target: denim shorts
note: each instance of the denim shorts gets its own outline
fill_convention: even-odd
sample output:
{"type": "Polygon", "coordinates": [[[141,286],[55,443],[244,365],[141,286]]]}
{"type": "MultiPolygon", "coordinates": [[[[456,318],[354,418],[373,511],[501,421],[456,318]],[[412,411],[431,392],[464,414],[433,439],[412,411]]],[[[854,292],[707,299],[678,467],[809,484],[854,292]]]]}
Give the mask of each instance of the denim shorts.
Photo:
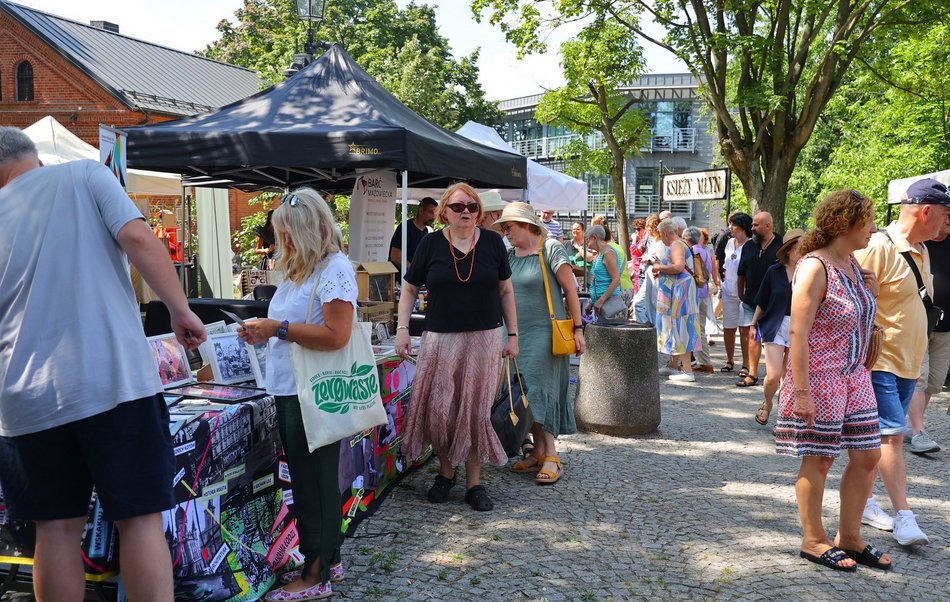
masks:
{"type": "Polygon", "coordinates": [[[878,409],[882,436],[899,435],[906,432],[906,413],[915,390],[916,379],[903,378],[889,372],[881,371],[872,371],[871,378],[878,409]]]}
{"type": "Polygon", "coordinates": [[[740,306],[739,327],[747,327],[751,325],[754,317],[755,307],[749,305],[744,302],[740,302],[740,306]]]}
{"type": "Polygon", "coordinates": [[[15,519],[27,521],[48,521],[87,516],[94,484],[107,520],[118,520],[160,512],[174,506],[172,483],[175,465],[169,426],[169,413],[161,394],[122,403],[111,410],[54,428],[15,437],[0,437],[0,480],[10,515],[15,519]]]}

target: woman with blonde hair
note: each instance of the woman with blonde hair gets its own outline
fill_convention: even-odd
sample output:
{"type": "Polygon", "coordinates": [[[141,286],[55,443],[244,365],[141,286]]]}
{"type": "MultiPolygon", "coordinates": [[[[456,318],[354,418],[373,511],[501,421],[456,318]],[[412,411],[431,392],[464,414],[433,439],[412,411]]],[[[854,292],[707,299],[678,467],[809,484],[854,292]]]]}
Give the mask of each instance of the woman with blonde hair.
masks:
{"type": "Polygon", "coordinates": [[[500,236],[495,231],[478,228],[483,212],[478,194],[468,184],[460,183],[449,187],[441,197],[437,219],[447,227],[422,239],[410,268],[405,276],[400,299],[395,343],[397,354],[407,357],[410,344],[408,327],[411,311],[420,287],[427,286],[429,301],[408,411],[403,451],[406,457],[416,459],[431,442],[439,456],[439,471],[427,495],[431,503],[445,503],[455,482],[455,465],[465,463],[466,488],[465,501],[476,511],[491,511],[493,503],[479,479],[484,461],[503,466],[508,458],[491,425],[490,414],[495,392],[493,384],[499,380],[502,356],[516,357],[518,353],[518,325],[507,250],[500,236]],[[502,335],[502,317],[508,332],[504,343],[502,335]]]}
{"type": "Polygon", "coordinates": [[[341,349],[349,343],[357,302],[357,286],[355,273],[349,260],[342,252],[342,238],[328,205],[313,189],[303,188],[284,195],[272,218],[277,248],[276,269],[286,274],[270,301],[267,319],[246,321],[238,331],[241,338],[251,344],[268,343],[266,391],[275,397],[278,426],[292,481],[300,551],[305,556],[302,570],[284,575],[282,586],[269,592],[264,598],[268,602],[311,600],[332,596],[331,581],[343,580],[343,570],[340,562],[342,505],[338,482],[340,445],[334,442],[310,452],[302,419],[290,354],[291,343],[312,349],[329,351],[341,349]],[[316,295],[311,315],[307,315],[310,298],[315,289],[316,295]]]}
{"type": "Polygon", "coordinates": [[[661,221],[657,228],[663,245],[652,268],[653,275],[657,283],[656,319],[658,352],[672,356],[671,366],[662,368],[661,373],[668,375],[669,380],[679,382],[695,382],[689,354],[701,350],[701,331],[697,285],[693,277],[685,268],[693,264],[693,255],[688,244],[677,235],[677,229],[672,219],[668,218],[661,221]]]}
{"type": "Polygon", "coordinates": [[[513,465],[512,472],[535,474],[537,484],[553,484],[563,476],[563,467],[555,446],[557,435],[576,433],[573,402],[569,395],[569,357],[552,355],[552,325],[549,310],[549,289],[551,305],[557,319],[573,318],[574,340],[579,356],[585,349],[580,304],[570,264],[562,245],[547,236],[547,230],[530,205],[518,202],[509,204],[493,227],[504,234],[512,244],[508,259],[511,269],[521,340],[520,366],[528,386],[534,422],[532,426],[534,449],[528,456],[513,465]],[[568,302],[566,313],[564,299],[568,302]]]}
{"type": "Polygon", "coordinates": [[[795,272],[792,285],[788,374],[781,385],[776,433],[776,452],[802,458],[795,489],[803,532],[800,557],[837,571],[855,571],[857,563],[886,570],[891,568],[891,558],[865,542],[860,533],[862,513],[873,486],[881,442],[877,406],[868,369],[864,365],[873,328],[879,287],[872,273],[863,273],[851,253],[866,246],[875,229],[872,200],[854,191],[842,190],[829,194],[815,209],[815,227],[798,243],[802,257],[795,272]],[[850,458],[841,478],[839,530],[833,544],[822,524],[822,503],[827,473],[843,448],[850,458]]]}

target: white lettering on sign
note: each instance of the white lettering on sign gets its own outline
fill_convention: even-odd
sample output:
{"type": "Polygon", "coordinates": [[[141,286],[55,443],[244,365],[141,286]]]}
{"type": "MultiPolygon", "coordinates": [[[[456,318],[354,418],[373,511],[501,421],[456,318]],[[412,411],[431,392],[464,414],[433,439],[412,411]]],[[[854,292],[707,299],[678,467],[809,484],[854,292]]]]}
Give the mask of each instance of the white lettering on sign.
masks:
{"type": "Polygon", "coordinates": [[[285,461],[280,461],[278,469],[278,478],[284,482],[291,483],[291,479],[288,466],[285,461]]]}
{"type": "Polygon", "coordinates": [[[724,169],[715,170],[666,174],[662,176],[662,182],[663,202],[718,200],[726,199],[728,187],[728,170],[724,169]]]}
{"type": "Polygon", "coordinates": [[[227,544],[222,544],[221,548],[218,551],[213,558],[210,563],[210,567],[212,572],[216,572],[221,563],[226,557],[230,550],[227,544]]]}
{"type": "Polygon", "coordinates": [[[174,452],[175,456],[181,455],[194,450],[196,446],[195,442],[191,441],[180,446],[174,448],[174,452]]]}
{"type": "Polygon", "coordinates": [[[174,477],[172,483],[173,487],[178,484],[179,481],[184,477],[185,473],[185,469],[183,468],[178,471],[178,472],[174,477]]]}
{"type": "Polygon", "coordinates": [[[283,489],[283,498],[286,505],[293,505],[293,491],[290,489],[283,489]]]}

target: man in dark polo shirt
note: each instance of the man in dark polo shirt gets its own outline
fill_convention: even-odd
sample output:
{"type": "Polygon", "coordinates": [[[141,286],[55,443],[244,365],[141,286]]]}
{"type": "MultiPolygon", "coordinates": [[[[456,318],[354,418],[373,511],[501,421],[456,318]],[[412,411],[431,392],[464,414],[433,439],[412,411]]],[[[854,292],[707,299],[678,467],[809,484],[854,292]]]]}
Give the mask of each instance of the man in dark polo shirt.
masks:
{"type": "MultiPolygon", "coordinates": [[[[413,219],[408,221],[406,259],[406,269],[408,270],[416,250],[422,238],[428,234],[428,226],[434,223],[438,204],[436,200],[430,197],[425,197],[419,202],[417,214],[413,219]]],[[[402,224],[398,224],[391,239],[389,258],[396,268],[401,270],[402,254],[402,224]]]]}
{"type": "Polygon", "coordinates": [[[737,386],[752,386],[758,384],[758,368],[761,355],[761,342],[757,340],[754,330],[750,328],[756,304],[755,299],[765,274],[769,267],[777,262],[776,254],[782,243],[782,237],[774,232],[773,221],[770,213],[762,211],[754,215],[752,227],[753,235],[751,242],[743,246],[737,273],[737,289],[741,301],[740,324],[740,336],[748,337],[749,363],[747,375],[741,374],[737,386]]]}

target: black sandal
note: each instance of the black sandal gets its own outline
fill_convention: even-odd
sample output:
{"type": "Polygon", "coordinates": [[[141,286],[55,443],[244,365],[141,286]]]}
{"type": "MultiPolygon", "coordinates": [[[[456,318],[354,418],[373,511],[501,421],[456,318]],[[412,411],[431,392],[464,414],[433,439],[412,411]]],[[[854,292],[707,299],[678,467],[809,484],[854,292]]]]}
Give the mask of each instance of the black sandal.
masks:
{"type": "Polygon", "coordinates": [[[815,563],[838,571],[849,572],[855,572],[857,569],[857,565],[849,566],[841,566],[838,563],[849,558],[848,554],[836,547],[833,546],[819,556],[815,556],[804,551],[800,551],[800,557],[815,563]]]}
{"type": "Polygon", "coordinates": [[[455,478],[450,479],[438,474],[435,479],[434,483],[428,492],[427,498],[430,503],[445,503],[448,499],[450,490],[456,483],[455,478]]]}
{"type": "Polygon", "coordinates": [[[873,568],[884,570],[890,570],[892,567],[892,563],[882,563],[881,559],[884,553],[871,546],[873,545],[867,544],[863,551],[859,551],[843,549],[845,553],[859,564],[873,568]]]}
{"type": "Polygon", "coordinates": [[[744,378],[749,375],[749,370],[746,366],[741,366],[741,368],[738,374],[738,376],[740,379],[744,378]]]}
{"type": "Polygon", "coordinates": [[[727,373],[733,372],[734,368],[734,362],[727,362],[720,368],[720,372],[727,373]]]}
{"type": "Polygon", "coordinates": [[[476,485],[469,489],[465,496],[465,500],[475,511],[489,511],[493,509],[493,502],[489,497],[485,488],[481,485],[476,485]]]}
{"type": "Polygon", "coordinates": [[[526,437],[521,445],[521,449],[522,457],[525,459],[534,451],[535,447],[533,442],[530,437],[526,437]]]}
{"type": "Polygon", "coordinates": [[[749,387],[757,385],[759,379],[755,376],[750,375],[752,374],[748,374],[736,383],[736,386],[741,387],[749,387]]]}

